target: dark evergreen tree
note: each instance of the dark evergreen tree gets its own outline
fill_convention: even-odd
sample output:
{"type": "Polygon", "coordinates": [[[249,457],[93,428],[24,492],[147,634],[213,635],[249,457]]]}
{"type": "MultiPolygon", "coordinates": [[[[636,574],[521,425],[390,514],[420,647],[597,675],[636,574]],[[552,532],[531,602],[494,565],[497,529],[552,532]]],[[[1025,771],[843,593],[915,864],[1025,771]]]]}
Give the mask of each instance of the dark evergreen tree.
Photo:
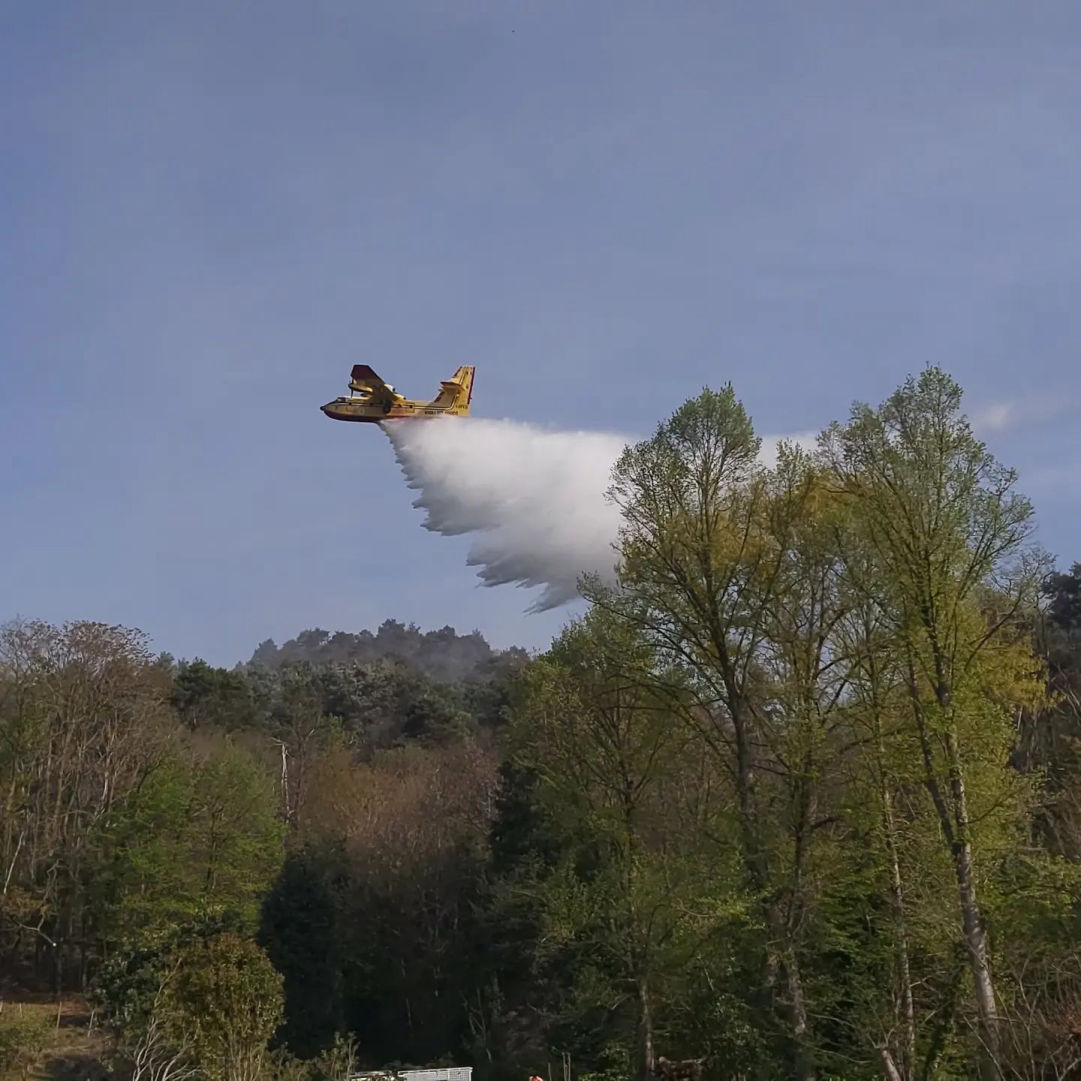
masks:
{"type": "Polygon", "coordinates": [[[330,1047],[343,1026],[342,973],[343,955],[340,916],[342,881],[341,852],[307,847],[289,856],[263,904],[258,939],[284,980],[284,1022],[276,1038],[297,1056],[309,1058],[330,1047]]]}

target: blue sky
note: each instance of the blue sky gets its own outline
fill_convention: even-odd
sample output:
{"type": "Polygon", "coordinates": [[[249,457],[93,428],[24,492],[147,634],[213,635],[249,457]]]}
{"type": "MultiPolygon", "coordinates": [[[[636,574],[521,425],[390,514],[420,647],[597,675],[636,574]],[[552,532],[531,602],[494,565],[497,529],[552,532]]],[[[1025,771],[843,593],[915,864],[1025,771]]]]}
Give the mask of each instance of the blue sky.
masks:
{"type": "Polygon", "coordinates": [[[365,361],[405,392],[424,395],[460,363],[477,364],[475,414],[643,434],[699,387],[732,381],[763,432],[804,431],[844,415],[855,398],[877,401],[924,363],[940,363],[958,377],[993,449],[1017,468],[1038,509],[1042,541],[1065,563],[1080,559],[1077,416],[1081,330],[1081,9],[1075,3],[601,2],[352,1],[0,3],[0,128],[5,152],[0,204],[0,617],[89,618],[142,627],[158,648],[231,665],[267,636],[282,640],[309,626],[358,631],[389,618],[482,631],[497,645],[543,646],[570,612],[527,616],[521,590],[480,588],[463,558],[469,541],[426,534],[381,434],[325,420],[317,406],[344,390],[349,366],[365,361]]]}

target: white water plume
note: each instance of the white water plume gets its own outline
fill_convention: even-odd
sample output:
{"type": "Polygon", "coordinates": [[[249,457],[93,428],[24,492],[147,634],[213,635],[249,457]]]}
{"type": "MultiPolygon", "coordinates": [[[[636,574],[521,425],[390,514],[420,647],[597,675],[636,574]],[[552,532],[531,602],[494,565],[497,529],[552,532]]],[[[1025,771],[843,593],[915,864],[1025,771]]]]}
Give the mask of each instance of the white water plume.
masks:
{"type": "MultiPolygon", "coordinates": [[[[422,421],[383,424],[410,487],[420,492],[413,506],[426,511],[425,528],[448,536],[476,533],[467,561],[486,585],[512,584],[544,588],[529,610],[544,611],[575,599],[580,575],[591,572],[613,581],[620,511],[605,499],[614,463],[624,447],[637,439],[612,433],[550,430],[508,420],[434,418],[422,421]]],[[[764,465],[775,461],[777,439],[765,438],[761,455],[764,465]]],[[[792,441],[809,442],[803,433],[792,441]]]]}
{"type": "Polygon", "coordinates": [[[467,556],[485,585],[511,584],[544,588],[529,610],[544,611],[574,599],[580,574],[592,572],[611,579],[616,558],[613,548],[620,520],[619,510],[604,499],[612,467],[629,438],[609,433],[553,431],[507,420],[435,418],[421,422],[383,425],[410,487],[422,493],[413,505],[426,511],[425,528],[445,535],[478,534],[467,556]]]}

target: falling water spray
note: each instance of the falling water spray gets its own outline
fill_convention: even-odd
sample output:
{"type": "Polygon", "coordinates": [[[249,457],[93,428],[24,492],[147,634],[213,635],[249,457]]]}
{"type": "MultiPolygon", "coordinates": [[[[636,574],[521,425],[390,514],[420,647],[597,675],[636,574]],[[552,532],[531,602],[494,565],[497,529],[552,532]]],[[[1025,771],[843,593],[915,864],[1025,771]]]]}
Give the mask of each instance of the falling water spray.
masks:
{"type": "MultiPolygon", "coordinates": [[[[613,466],[624,447],[636,439],[615,433],[552,430],[510,420],[434,418],[420,422],[400,422],[383,424],[410,487],[420,493],[413,505],[426,512],[424,527],[446,536],[473,534],[467,560],[486,585],[514,584],[542,588],[529,610],[544,611],[576,598],[581,575],[588,573],[613,582],[620,510],[606,498],[613,466]]],[[[762,464],[774,462],[778,438],[763,439],[762,464]]],[[[789,438],[805,444],[813,437],[804,433],[789,438]]]]}
{"type": "Polygon", "coordinates": [[[587,572],[611,580],[616,559],[614,548],[620,520],[619,510],[605,499],[613,465],[629,438],[611,433],[554,431],[506,420],[435,418],[418,423],[390,423],[383,425],[410,487],[421,493],[413,504],[426,512],[425,528],[446,535],[475,534],[467,559],[486,585],[511,584],[543,588],[529,610],[540,611],[562,605],[576,597],[578,577],[587,572]]]}

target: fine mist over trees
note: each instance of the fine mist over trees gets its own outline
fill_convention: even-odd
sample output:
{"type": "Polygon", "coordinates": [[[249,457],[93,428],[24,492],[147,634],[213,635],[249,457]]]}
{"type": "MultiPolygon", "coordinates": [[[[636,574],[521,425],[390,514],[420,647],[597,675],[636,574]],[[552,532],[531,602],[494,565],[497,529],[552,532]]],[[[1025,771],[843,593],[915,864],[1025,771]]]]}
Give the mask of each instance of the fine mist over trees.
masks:
{"type": "MultiPolygon", "coordinates": [[[[108,1039],[106,1069],[137,1081],[346,1079],[355,1068],[470,1063],[481,1081],[572,1074],[593,1081],[700,1075],[710,1080],[1065,1081],[1081,1072],[1081,567],[1057,570],[1033,543],[1034,515],[1015,478],[970,431],[954,381],[929,367],[876,407],[858,404],[810,450],[784,446],[774,467],[762,467],[754,427],[731,388],[702,391],[617,460],[609,496],[621,515],[618,586],[583,580],[589,607],[541,656],[491,649],[481,636],[384,623],[375,633],[305,632],[280,647],[267,641],[234,670],[153,655],[140,632],[96,624],[10,623],[0,631],[0,992],[87,996],[108,1039]]],[[[16,1025],[0,1013],[0,1069],[29,1061],[42,1036],[16,1025]]]]}

